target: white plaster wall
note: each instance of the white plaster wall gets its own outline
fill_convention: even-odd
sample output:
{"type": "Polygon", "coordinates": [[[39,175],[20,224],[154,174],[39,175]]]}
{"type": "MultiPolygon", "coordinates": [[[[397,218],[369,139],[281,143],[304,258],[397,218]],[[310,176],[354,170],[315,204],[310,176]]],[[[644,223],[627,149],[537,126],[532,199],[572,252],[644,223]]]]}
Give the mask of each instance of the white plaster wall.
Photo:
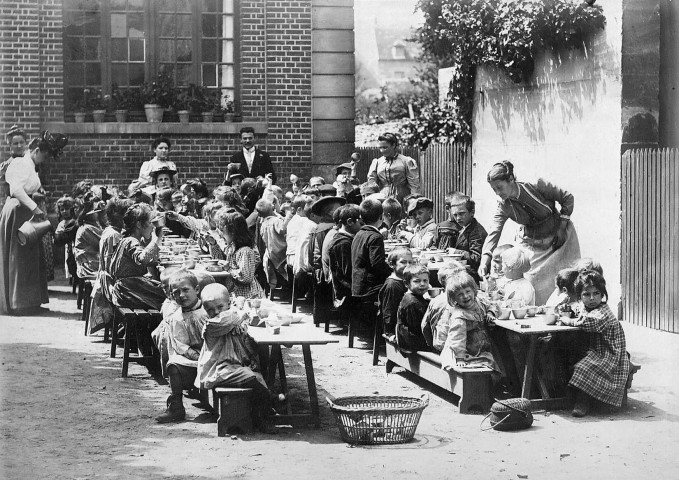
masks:
{"type": "MultiPolygon", "coordinates": [[[[620,297],[620,146],[622,134],[621,125],[621,66],[622,12],[621,1],[605,0],[596,3],[602,5],[607,22],[606,29],[595,37],[586,50],[546,53],[537,60],[535,72],[529,84],[516,85],[500,72],[481,68],[477,76],[473,125],[473,195],[477,202],[477,219],[487,226],[498,201],[486,181],[486,174],[493,163],[506,159],[514,163],[517,179],[532,182],[541,176],[575,195],[575,207],[572,219],[579,236],[582,255],[593,257],[602,263],[614,312],[620,297]]],[[[505,227],[501,243],[512,240],[517,226],[510,221],[505,227]]]]}

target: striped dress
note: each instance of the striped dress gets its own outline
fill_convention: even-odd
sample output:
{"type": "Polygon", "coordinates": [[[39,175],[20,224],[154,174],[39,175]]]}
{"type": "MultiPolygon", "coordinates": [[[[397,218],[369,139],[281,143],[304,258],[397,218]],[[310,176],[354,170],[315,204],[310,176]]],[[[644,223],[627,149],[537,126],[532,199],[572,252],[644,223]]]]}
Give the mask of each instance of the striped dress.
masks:
{"type": "Polygon", "coordinates": [[[573,324],[589,334],[589,345],[586,355],[575,366],[574,374],[568,384],[583,391],[597,400],[617,407],[621,406],[629,372],[629,362],[626,352],[626,343],[624,331],[620,323],[610,308],[606,303],[602,303],[599,307],[587,313],[583,308],[580,316],[573,324]]]}

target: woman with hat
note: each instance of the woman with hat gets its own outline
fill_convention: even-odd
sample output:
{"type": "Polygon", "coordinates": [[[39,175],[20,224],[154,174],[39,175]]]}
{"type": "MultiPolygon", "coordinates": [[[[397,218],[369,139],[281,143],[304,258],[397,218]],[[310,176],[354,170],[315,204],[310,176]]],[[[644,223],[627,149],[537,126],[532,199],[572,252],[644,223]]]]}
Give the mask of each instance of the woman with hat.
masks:
{"type": "Polygon", "coordinates": [[[152,172],[156,171],[164,167],[174,171],[176,174],[177,170],[176,165],[168,159],[171,147],[171,143],[169,139],[165,137],[157,137],[152,143],[151,147],[155,155],[151,160],[143,162],[139,173],[139,177],[134,183],[141,187],[145,187],[151,185],[153,180],[152,176],[152,172]]]}
{"type": "Polygon", "coordinates": [[[76,234],[73,250],[77,266],[77,274],[79,278],[92,278],[96,276],[99,269],[99,245],[103,229],[101,222],[103,214],[104,203],[95,199],[85,200],[85,202],[78,218],[79,227],[76,234]]]}
{"type": "Polygon", "coordinates": [[[574,205],[574,198],[572,194],[542,179],[534,183],[518,182],[514,174],[514,166],[507,160],[492,166],[487,176],[487,180],[494,192],[500,198],[482,250],[482,255],[478,272],[482,278],[488,274],[493,252],[498,244],[505,223],[509,218],[520,226],[520,231],[517,237],[518,244],[529,252],[531,267],[526,276],[535,288],[537,305],[544,305],[554,288],[554,279],[558,271],[571,265],[580,257],[580,249],[577,234],[570,219],[574,205]],[[556,202],[561,207],[557,211],[556,202]]]}
{"type": "Polygon", "coordinates": [[[172,168],[168,166],[162,166],[153,170],[151,174],[153,181],[153,185],[157,191],[164,188],[175,188],[175,176],[177,172],[176,168],[172,168]]]}
{"type": "Polygon", "coordinates": [[[38,206],[31,196],[41,190],[41,182],[35,167],[45,162],[57,157],[68,142],[68,138],[60,134],[51,134],[44,130],[39,136],[30,142],[28,153],[21,157],[15,157],[7,169],[5,177],[10,189],[10,196],[7,200],[0,215],[0,312],[15,314],[29,313],[40,309],[40,305],[48,302],[47,280],[46,271],[40,267],[41,249],[42,242],[36,241],[20,245],[17,231],[24,223],[32,218],[37,221],[48,219],[45,213],[38,206]]]}
{"type": "Polygon", "coordinates": [[[407,214],[415,219],[416,225],[413,233],[403,230],[399,235],[409,242],[409,246],[412,248],[426,249],[434,245],[437,240],[437,227],[433,219],[433,201],[425,197],[412,198],[407,204],[407,214]]]}
{"type": "Polygon", "coordinates": [[[406,196],[420,191],[419,169],[415,160],[398,152],[398,137],[392,133],[386,133],[378,137],[380,150],[382,156],[372,161],[368,173],[368,180],[378,184],[386,197],[393,196],[401,203],[406,196]]]}

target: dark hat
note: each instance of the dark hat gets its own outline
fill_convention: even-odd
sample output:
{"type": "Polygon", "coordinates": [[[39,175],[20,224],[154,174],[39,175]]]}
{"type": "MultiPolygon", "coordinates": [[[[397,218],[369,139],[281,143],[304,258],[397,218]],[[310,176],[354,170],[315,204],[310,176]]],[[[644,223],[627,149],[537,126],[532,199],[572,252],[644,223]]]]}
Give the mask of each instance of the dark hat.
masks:
{"type": "Polygon", "coordinates": [[[170,175],[170,176],[174,176],[177,172],[178,171],[167,166],[162,166],[157,168],[150,172],[150,175],[155,178],[159,175],[163,173],[166,173],[170,175]]]}
{"type": "Polygon", "coordinates": [[[321,185],[317,187],[318,191],[321,196],[325,197],[329,196],[334,197],[337,195],[337,190],[333,185],[325,184],[326,185],[321,185]]]}
{"type": "Polygon", "coordinates": [[[321,198],[314,202],[311,206],[311,213],[320,216],[322,215],[322,210],[325,206],[333,203],[337,203],[340,207],[346,203],[346,199],[341,197],[333,196],[327,196],[321,198]]]}
{"type": "Polygon", "coordinates": [[[242,174],[238,173],[234,173],[229,176],[229,180],[238,179],[244,180],[243,179],[246,177],[242,174]]]}
{"type": "Polygon", "coordinates": [[[346,169],[352,170],[354,165],[352,163],[348,162],[346,163],[344,163],[337,166],[335,172],[338,176],[340,174],[341,170],[346,169]]]}
{"type": "Polygon", "coordinates": [[[54,158],[58,158],[64,148],[69,140],[67,136],[59,133],[51,133],[48,131],[42,131],[40,135],[32,140],[29,145],[29,149],[40,148],[42,150],[48,151],[54,158]]]}
{"type": "Polygon", "coordinates": [[[419,208],[424,207],[433,208],[434,205],[432,200],[428,198],[424,197],[419,197],[408,202],[407,214],[409,215],[413,212],[419,208]]]}

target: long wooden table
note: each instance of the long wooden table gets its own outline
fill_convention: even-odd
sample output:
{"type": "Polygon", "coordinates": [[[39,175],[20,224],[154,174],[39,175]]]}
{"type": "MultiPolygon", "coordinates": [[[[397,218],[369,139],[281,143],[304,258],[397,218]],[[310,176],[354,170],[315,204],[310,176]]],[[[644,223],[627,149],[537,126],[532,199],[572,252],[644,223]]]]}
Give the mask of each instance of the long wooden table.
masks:
{"type": "Polygon", "coordinates": [[[280,327],[280,334],[274,334],[269,328],[251,327],[248,331],[260,347],[264,347],[265,355],[260,355],[262,366],[266,366],[264,374],[268,387],[272,389],[275,379],[276,371],[278,371],[282,393],[287,397],[288,391],[284,364],[282,356],[281,346],[301,345],[303,354],[311,409],[311,414],[294,414],[291,410],[289,400],[286,400],[286,414],[278,415],[272,419],[278,424],[289,424],[295,426],[313,424],[316,428],[320,428],[320,415],[316,384],[311,353],[310,349],[311,345],[322,345],[339,342],[339,340],[320,330],[310,323],[303,323],[280,327]]]}
{"type": "Polygon", "coordinates": [[[581,331],[577,327],[558,325],[544,325],[541,315],[523,319],[498,320],[494,322],[497,326],[516,333],[526,340],[528,344],[525,361],[521,394],[522,398],[530,399],[533,409],[559,409],[568,407],[565,397],[552,398],[548,391],[545,380],[541,373],[536,371],[535,364],[537,345],[539,338],[551,334],[560,334],[581,331]],[[541,398],[535,399],[530,398],[533,378],[536,377],[541,398]]]}

